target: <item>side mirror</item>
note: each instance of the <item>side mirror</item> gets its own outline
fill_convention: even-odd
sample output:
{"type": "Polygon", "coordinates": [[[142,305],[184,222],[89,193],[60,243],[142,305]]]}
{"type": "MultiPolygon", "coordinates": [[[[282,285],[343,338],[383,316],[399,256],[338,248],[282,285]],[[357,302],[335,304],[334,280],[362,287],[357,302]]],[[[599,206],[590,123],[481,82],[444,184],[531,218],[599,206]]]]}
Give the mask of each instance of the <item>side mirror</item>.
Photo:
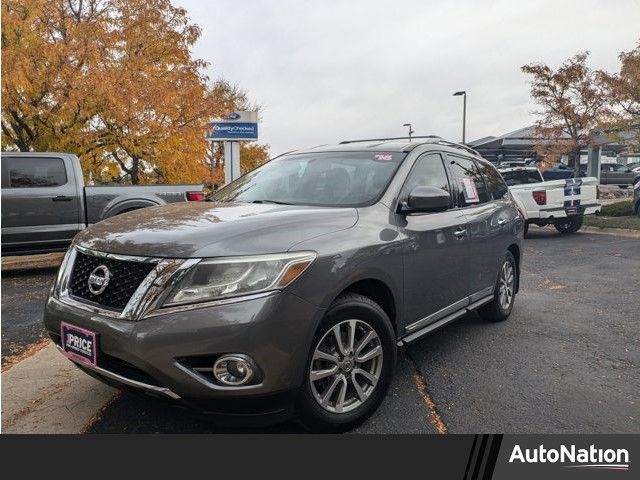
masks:
{"type": "Polygon", "coordinates": [[[447,210],[451,204],[451,198],[449,192],[439,188],[430,186],[416,186],[410,193],[407,201],[403,208],[403,213],[428,212],[438,212],[447,210]]]}

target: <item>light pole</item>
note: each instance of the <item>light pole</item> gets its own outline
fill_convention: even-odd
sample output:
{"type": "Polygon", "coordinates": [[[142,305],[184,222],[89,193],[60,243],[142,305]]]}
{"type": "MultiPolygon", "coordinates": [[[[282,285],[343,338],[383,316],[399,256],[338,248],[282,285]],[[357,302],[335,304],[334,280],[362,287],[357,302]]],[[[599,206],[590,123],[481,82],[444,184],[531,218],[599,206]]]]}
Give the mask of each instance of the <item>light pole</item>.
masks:
{"type": "Polygon", "coordinates": [[[458,91],[453,94],[453,96],[463,96],[463,122],[462,139],[462,143],[465,144],[466,142],[466,91],[458,91]]]}
{"type": "Polygon", "coordinates": [[[411,141],[412,134],[415,133],[413,129],[412,131],[412,124],[410,123],[406,123],[402,125],[405,127],[408,127],[408,131],[409,141],[411,141]]]}

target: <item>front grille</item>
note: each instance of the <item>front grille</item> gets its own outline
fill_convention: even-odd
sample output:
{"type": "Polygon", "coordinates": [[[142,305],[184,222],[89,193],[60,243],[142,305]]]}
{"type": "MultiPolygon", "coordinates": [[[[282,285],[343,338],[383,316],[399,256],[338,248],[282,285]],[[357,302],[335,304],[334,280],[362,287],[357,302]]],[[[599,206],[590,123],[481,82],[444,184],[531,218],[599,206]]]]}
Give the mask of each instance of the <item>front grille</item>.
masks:
{"type": "Polygon", "coordinates": [[[71,276],[69,290],[72,296],[92,302],[108,308],[122,310],[138,287],[155,266],[156,264],[92,256],[78,251],[76,257],[71,276]],[[110,274],[110,280],[105,290],[97,295],[92,294],[88,286],[89,277],[93,270],[100,265],[106,266],[110,274]]]}

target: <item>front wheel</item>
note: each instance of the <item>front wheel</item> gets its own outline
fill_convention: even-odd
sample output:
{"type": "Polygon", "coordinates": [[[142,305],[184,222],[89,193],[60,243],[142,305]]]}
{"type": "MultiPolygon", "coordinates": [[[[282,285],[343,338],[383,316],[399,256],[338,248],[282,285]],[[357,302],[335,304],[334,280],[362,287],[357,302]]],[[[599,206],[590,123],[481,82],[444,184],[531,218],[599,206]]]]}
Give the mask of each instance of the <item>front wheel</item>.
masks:
{"type": "Polygon", "coordinates": [[[554,227],[562,234],[571,234],[576,232],[582,227],[583,221],[583,216],[572,216],[560,219],[554,222],[554,227]]]}
{"type": "Polygon", "coordinates": [[[483,319],[491,321],[504,321],[510,316],[514,303],[517,283],[517,268],[515,260],[511,252],[507,252],[502,263],[494,290],[494,298],[491,302],[479,309],[478,312],[483,319]]]}
{"type": "Polygon", "coordinates": [[[395,334],[388,317],[380,306],[365,296],[350,293],[341,296],[331,305],[316,334],[307,364],[306,374],[298,403],[298,419],[306,429],[321,432],[336,432],[349,430],[368,418],[377,408],[386,394],[395,365],[396,355],[395,334]]]}

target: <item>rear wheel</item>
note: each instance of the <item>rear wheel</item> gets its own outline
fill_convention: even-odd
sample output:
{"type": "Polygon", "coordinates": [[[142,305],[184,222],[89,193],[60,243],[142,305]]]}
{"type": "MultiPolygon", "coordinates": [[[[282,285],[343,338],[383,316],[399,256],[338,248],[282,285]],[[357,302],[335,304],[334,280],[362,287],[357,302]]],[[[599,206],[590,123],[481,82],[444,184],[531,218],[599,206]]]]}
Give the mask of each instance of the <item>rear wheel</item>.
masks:
{"type": "Polygon", "coordinates": [[[515,260],[511,252],[507,252],[500,269],[494,291],[494,299],[488,304],[480,308],[478,312],[483,319],[491,321],[504,321],[509,317],[513,307],[515,298],[517,273],[517,269],[515,260]]]}
{"type": "Polygon", "coordinates": [[[370,416],[377,408],[386,394],[395,365],[396,355],[395,334],[388,317],[382,308],[367,297],[349,293],[341,296],[331,305],[316,334],[307,367],[305,380],[298,402],[299,422],[309,430],[323,432],[338,432],[353,428],[370,416]]]}
{"type": "Polygon", "coordinates": [[[564,218],[555,221],[554,226],[560,233],[565,234],[571,234],[576,232],[582,227],[583,221],[583,216],[572,216],[564,218]]]}
{"type": "Polygon", "coordinates": [[[529,222],[525,221],[523,233],[523,237],[526,237],[528,235],[529,227],[529,222]]]}

